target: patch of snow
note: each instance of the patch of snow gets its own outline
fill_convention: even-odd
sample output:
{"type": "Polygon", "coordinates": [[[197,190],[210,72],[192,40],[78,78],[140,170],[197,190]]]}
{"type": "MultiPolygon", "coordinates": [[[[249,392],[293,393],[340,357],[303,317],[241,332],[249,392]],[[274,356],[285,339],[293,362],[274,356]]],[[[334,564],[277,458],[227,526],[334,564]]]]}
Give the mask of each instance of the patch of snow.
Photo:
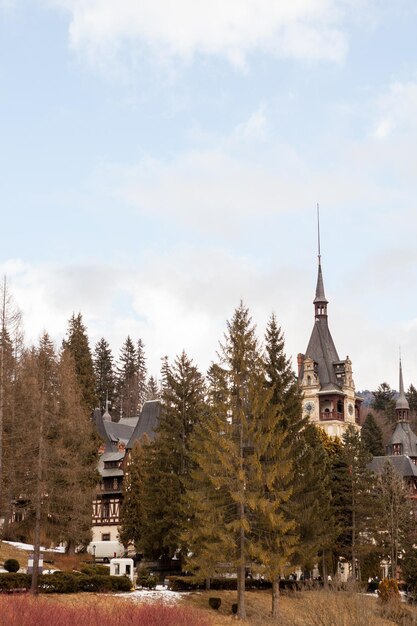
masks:
{"type": "MultiPolygon", "coordinates": [[[[7,541],[2,542],[13,546],[17,548],[18,549],[29,551],[33,551],[34,549],[34,545],[20,542],[7,541]]],[[[59,546],[54,548],[50,548],[40,547],[40,549],[42,552],[46,551],[50,552],[63,553],[65,552],[65,547],[63,546],[59,546]]]]}
{"type": "Polygon", "coordinates": [[[166,589],[163,585],[158,585],[155,590],[140,589],[127,593],[117,594],[118,597],[124,597],[132,600],[136,602],[140,602],[151,603],[160,602],[168,604],[174,604],[178,602],[184,594],[166,589]]]}

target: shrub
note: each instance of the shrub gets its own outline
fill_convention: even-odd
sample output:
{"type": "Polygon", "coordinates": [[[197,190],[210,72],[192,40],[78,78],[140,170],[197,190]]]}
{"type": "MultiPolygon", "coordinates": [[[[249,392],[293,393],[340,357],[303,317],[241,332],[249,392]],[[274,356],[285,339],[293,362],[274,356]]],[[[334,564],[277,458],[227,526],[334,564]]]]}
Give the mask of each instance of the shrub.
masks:
{"type": "Polygon", "coordinates": [[[217,610],[220,608],[221,604],[221,598],[215,597],[210,597],[208,601],[209,605],[212,609],[217,610]]]}
{"type": "Polygon", "coordinates": [[[5,568],[7,572],[13,573],[17,573],[18,572],[20,568],[20,564],[19,563],[16,559],[10,558],[11,559],[7,559],[4,563],[4,570],[5,568]]]}
{"type": "Polygon", "coordinates": [[[86,565],[88,564],[84,565],[80,568],[80,572],[90,576],[95,575],[106,575],[104,576],[110,575],[110,568],[103,565],[98,564],[94,565],[86,565]]]}
{"type": "Polygon", "coordinates": [[[89,576],[85,574],[74,572],[61,572],[42,576],[39,580],[39,591],[45,593],[66,593],[89,592],[99,593],[112,591],[117,592],[121,591],[125,592],[131,590],[131,583],[130,579],[124,576],[111,576],[97,575],[89,576]]]}
{"type": "Polygon", "coordinates": [[[6,592],[11,591],[17,589],[24,589],[28,590],[31,585],[31,576],[23,573],[10,573],[6,574],[0,573],[0,592],[6,592]]]}
{"type": "MultiPolygon", "coordinates": [[[[194,578],[189,576],[170,576],[168,579],[168,589],[175,591],[187,591],[192,590],[205,589],[205,581],[198,581],[194,578]]],[[[237,590],[237,578],[214,578],[210,580],[210,590],[237,590]]],[[[252,589],[270,589],[272,585],[269,581],[261,579],[247,578],[245,582],[245,587],[247,590],[252,589]]],[[[280,581],[280,588],[284,590],[286,584],[292,588],[297,588],[298,582],[296,581],[280,581]]]]}
{"type": "Polygon", "coordinates": [[[396,580],[392,579],[384,578],[380,583],[378,587],[378,593],[380,600],[383,604],[387,603],[395,599],[399,599],[400,596],[396,580]]]}

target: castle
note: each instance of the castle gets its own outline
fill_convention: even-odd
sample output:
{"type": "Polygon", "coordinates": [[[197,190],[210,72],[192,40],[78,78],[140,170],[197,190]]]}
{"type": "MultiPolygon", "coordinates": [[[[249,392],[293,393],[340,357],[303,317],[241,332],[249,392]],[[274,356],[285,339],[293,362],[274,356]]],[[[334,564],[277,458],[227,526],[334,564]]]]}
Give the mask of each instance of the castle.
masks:
{"type": "Polygon", "coordinates": [[[313,329],[305,354],[298,354],[298,379],[303,395],[303,412],[313,422],[323,428],[328,435],[341,437],[350,424],[356,428],[360,430],[360,408],[361,398],[356,395],[352,372],[352,364],[348,356],[343,361],[339,358],[328,324],[328,316],[327,309],[328,301],[325,296],[320,252],[318,258],[318,275],[314,301],[315,317],[313,329]]]}

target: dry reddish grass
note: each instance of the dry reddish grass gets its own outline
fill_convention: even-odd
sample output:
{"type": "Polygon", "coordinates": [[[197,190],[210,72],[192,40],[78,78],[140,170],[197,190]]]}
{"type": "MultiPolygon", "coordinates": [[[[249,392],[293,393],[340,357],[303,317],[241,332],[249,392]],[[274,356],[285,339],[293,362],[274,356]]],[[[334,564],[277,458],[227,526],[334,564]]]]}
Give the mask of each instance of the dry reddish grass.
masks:
{"type": "Polygon", "coordinates": [[[9,626],[143,626],[211,626],[210,621],[204,618],[197,609],[187,606],[174,606],[125,603],[119,606],[114,605],[104,606],[100,604],[82,604],[74,607],[68,604],[56,604],[52,606],[44,597],[35,597],[27,595],[18,597],[8,596],[0,596],[0,623],[9,626]]]}

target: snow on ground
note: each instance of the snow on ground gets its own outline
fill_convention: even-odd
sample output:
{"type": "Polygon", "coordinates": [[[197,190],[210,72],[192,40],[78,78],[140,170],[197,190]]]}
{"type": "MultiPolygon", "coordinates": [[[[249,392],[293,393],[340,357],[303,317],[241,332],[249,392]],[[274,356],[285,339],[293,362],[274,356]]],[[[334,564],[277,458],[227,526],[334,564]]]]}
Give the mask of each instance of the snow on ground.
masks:
{"type": "MultiPolygon", "coordinates": [[[[34,545],[19,542],[7,541],[2,542],[13,546],[17,548],[18,549],[29,551],[33,551],[34,549],[34,545]]],[[[65,551],[65,547],[63,546],[57,546],[59,547],[51,548],[47,548],[41,547],[40,550],[43,551],[53,552],[60,553],[64,553],[65,551]]]]}
{"type": "Polygon", "coordinates": [[[124,597],[132,600],[136,602],[142,602],[151,603],[160,602],[168,604],[174,604],[178,602],[184,594],[169,590],[164,586],[158,584],[155,590],[138,589],[132,592],[127,593],[117,594],[118,597],[124,597]]]}

